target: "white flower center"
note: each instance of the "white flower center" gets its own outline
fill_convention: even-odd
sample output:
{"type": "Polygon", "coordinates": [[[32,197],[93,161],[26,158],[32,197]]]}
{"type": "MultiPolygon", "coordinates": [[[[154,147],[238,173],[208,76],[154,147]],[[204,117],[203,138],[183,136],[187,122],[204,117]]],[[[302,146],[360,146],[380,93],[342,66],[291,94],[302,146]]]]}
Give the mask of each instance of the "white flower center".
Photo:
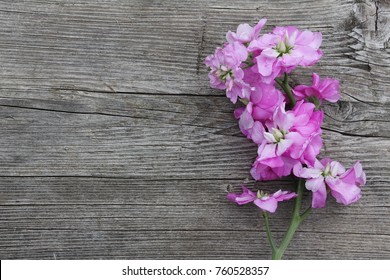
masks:
{"type": "Polygon", "coordinates": [[[258,190],[257,194],[257,198],[263,200],[267,200],[269,198],[269,194],[265,192],[258,190]]]}
{"type": "Polygon", "coordinates": [[[216,74],[221,80],[226,81],[227,76],[231,76],[233,79],[234,77],[231,69],[229,69],[225,66],[221,66],[216,72],[216,74]]]}
{"type": "Polygon", "coordinates": [[[289,132],[287,131],[288,132],[279,129],[273,128],[272,129],[272,133],[277,143],[281,141],[280,140],[284,139],[286,134],[289,132]]]}
{"type": "Polygon", "coordinates": [[[275,46],[275,50],[279,53],[279,57],[284,55],[285,54],[289,54],[290,52],[293,48],[289,42],[287,37],[286,35],[283,41],[279,41],[277,45],[275,46]]]}
{"type": "Polygon", "coordinates": [[[331,174],[330,170],[330,166],[331,165],[327,164],[322,174],[324,178],[325,177],[332,175],[331,174]]]}

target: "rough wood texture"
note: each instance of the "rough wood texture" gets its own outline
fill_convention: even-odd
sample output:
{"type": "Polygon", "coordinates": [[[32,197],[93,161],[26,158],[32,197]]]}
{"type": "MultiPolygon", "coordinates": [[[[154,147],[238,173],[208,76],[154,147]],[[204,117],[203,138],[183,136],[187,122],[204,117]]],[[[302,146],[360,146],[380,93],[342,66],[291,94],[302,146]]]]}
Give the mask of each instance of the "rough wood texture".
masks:
{"type": "MultiPolygon", "coordinates": [[[[253,23],[265,15],[271,25],[293,25],[323,32],[325,57],[312,69],[300,69],[293,78],[295,82],[309,82],[311,71],[339,78],[341,82],[342,101],[325,107],[326,117],[324,126],[325,154],[349,165],[359,158],[367,171],[368,182],[360,202],[350,207],[342,207],[332,202],[326,209],[316,211],[301,227],[286,255],[290,259],[390,259],[390,79],[390,1],[355,0],[283,1],[157,1],[134,0],[108,1],[0,1],[0,125],[0,259],[147,258],[270,258],[260,212],[254,207],[238,207],[225,200],[226,191],[244,182],[271,190],[277,187],[293,188],[288,179],[275,182],[255,183],[250,179],[249,170],[257,148],[242,136],[232,113],[234,108],[220,91],[210,90],[203,59],[223,42],[225,32],[243,21],[253,23]]],[[[285,203],[270,222],[279,239],[288,225],[291,203],[285,203]]]]}

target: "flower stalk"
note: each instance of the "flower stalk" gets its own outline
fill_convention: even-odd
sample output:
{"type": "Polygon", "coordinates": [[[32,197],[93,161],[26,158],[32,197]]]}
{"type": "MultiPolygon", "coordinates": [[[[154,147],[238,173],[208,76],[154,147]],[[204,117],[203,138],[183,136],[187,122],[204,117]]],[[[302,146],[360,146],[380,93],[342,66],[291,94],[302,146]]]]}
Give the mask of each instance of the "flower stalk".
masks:
{"type": "Polygon", "coordinates": [[[296,101],[292,92],[291,88],[288,83],[288,74],[286,73],[284,73],[284,77],[283,80],[279,78],[276,78],[275,80],[283,90],[286,94],[293,108],[295,106],[296,102],[296,101]]]}

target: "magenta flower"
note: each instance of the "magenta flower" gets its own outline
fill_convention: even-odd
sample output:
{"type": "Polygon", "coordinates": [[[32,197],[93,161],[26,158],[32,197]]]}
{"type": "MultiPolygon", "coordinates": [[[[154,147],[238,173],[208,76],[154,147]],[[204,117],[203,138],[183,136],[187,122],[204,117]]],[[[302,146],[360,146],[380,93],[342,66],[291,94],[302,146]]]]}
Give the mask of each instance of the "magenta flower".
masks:
{"type": "Polygon", "coordinates": [[[265,181],[277,179],[285,176],[289,176],[290,175],[293,168],[298,162],[298,161],[288,156],[280,156],[280,159],[282,163],[280,166],[275,166],[275,165],[271,167],[269,164],[264,164],[260,161],[256,160],[255,161],[250,171],[251,176],[256,180],[259,181],[265,181]]]}
{"type": "Polygon", "coordinates": [[[353,203],[359,200],[361,196],[361,186],[365,185],[366,181],[366,177],[364,172],[360,163],[356,162],[352,168],[347,171],[345,169],[339,162],[333,161],[328,158],[318,161],[317,159],[313,167],[303,168],[301,164],[294,165],[294,175],[298,177],[307,179],[305,185],[307,189],[313,191],[312,204],[312,208],[320,208],[325,207],[327,195],[327,188],[333,197],[335,197],[337,202],[346,205],[353,203]]]}
{"type": "Polygon", "coordinates": [[[321,125],[323,121],[323,111],[315,110],[315,105],[311,103],[305,102],[301,100],[294,106],[293,111],[295,116],[294,123],[292,131],[298,132],[302,136],[303,142],[296,142],[290,151],[290,156],[295,159],[297,159],[304,164],[313,165],[323,145],[321,135],[322,134],[321,125]]]}
{"type": "Polygon", "coordinates": [[[333,103],[338,101],[340,97],[339,90],[339,81],[335,79],[327,78],[320,80],[319,74],[313,73],[312,76],[312,86],[300,85],[296,86],[293,90],[293,92],[297,100],[300,100],[305,98],[316,97],[319,101],[326,100],[333,103]]]}
{"type": "Polygon", "coordinates": [[[260,136],[262,133],[262,140],[258,150],[258,155],[253,165],[251,172],[251,174],[255,180],[270,180],[279,177],[289,175],[296,161],[289,159],[289,149],[295,142],[303,144],[304,140],[297,132],[290,132],[294,122],[294,113],[290,111],[286,112],[285,109],[285,103],[282,103],[282,105],[278,107],[274,113],[272,121],[268,121],[266,125],[267,129],[263,127],[260,128],[260,136]],[[290,164],[286,164],[291,161],[293,162],[290,164]]]}
{"type": "Polygon", "coordinates": [[[254,58],[257,70],[263,77],[263,81],[269,83],[273,81],[277,77],[284,73],[288,73],[298,66],[310,66],[316,63],[321,57],[323,53],[319,50],[322,40],[322,36],[321,32],[299,31],[296,27],[290,26],[286,27],[275,27],[272,32],[273,33],[266,34],[252,41],[249,45],[248,49],[250,52],[261,51],[259,55],[254,58]]]}
{"type": "Polygon", "coordinates": [[[227,197],[230,201],[237,203],[239,205],[247,204],[252,202],[261,209],[268,212],[273,213],[277,210],[278,202],[289,200],[296,197],[297,194],[288,191],[284,191],[280,190],[272,194],[264,193],[259,190],[256,194],[248,189],[247,187],[243,186],[242,187],[243,192],[241,194],[231,193],[228,194],[227,197]]]}
{"type": "Polygon", "coordinates": [[[293,167],[299,161],[305,164],[314,164],[316,157],[319,153],[322,146],[321,131],[321,125],[323,117],[323,111],[314,111],[315,106],[311,103],[307,103],[302,100],[296,104],[292,111],[285,111],[285,102],[276,108],[272,119],[267,121],[265,127],[259,122],[254,122],[251,128],[250,117],[246,116],[247,109],[242,114],[240,120],[240,128],[246,132],[255,143],[259,144],[258,155],[251,170],[252,177],[257,180],[269,180],[290,175],[293,167]]]}
{"type": "Polygon", "coordinates": [[[210,84],[212,88],[221,89],[226,89],[226,95],[233,103],[237,102],[238,97],[244,98],[248,98],[250,93],[250,86],[243,81],[244,76],[244,72],[240,67],[241,63],[247,59],[248,53],[245,47],[241,43],[235,42],[232,44],[228,44],[223,48],[217,48],[214,54],[206,57],[205,64],[211,69],[208,75],[210,80],[210,84]]]}
{"type": "Polygon", "coordinates": [[[251,139],[256,143],[260,145],[264,138],[263,136],[264,128],[261,122],[271,119],[277,107],[281,105],[285,99],[283,94],[272,85],[262,83],[256,85],[251,92],[249,100],[247,106],[236,109],[234,113],[236,118],[239,119],[239,125],[240,129],[247,138],[251,139]]]}
{"type": "Polygon", "coordinates": [[[241,43],[248,43],[257,38],[258,38],[261,30],[265,24],[267,20],[264,18],[257,23],[255,27],[251,27],[249,24],[245,23],[238,26],[236,33],[231,31],[227,31],[226,38],[229,43],[233,43],[233,42],[237,41],[241,43]]]}
{"type": "Polygon", "coordinates": [[[245,136],[249,139],[251,139],[254,143],[258,144],[262,143],[264,139],[263,135],[264,131],[264,128],[261,122],[257,121],[254,120],[252,115],[253,111],[253,103],[249,102],[245,108],[243,107],[236,109],[234,112],[236,118],[239,118],[239,125],[240,129],[245,136]]]}
{"type": "Polygon", "coordinates": [[[262,83],[256,85],[250,95],[250,100],[253,104],[253,110],[252,115],[254,119],[262,122],[272,118],[273,114],[278,106],[280,106],[285,100],[285,96],[277,89],[272,85],[262,83]]]}

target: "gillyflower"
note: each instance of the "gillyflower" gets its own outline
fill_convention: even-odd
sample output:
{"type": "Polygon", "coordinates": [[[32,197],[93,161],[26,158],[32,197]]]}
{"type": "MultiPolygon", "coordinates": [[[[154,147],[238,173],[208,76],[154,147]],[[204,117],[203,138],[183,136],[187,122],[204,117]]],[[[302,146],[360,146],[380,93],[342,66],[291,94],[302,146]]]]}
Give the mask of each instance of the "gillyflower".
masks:
{"type": "Polygon", "coordinates": [[[322,132],[321,125],[323,121],[323,117],[324,113],[320,110],[315,110],[315,105],[311,103],[302,101],[297,102],[292,111],[293,111],[295,117],[293,126],[292,131],[298,132],[302,136],[303,142],[296,141],[290,151],[290,156],[295,159],[298,159],[302,163],[310,165],[313,165],[321,149],[323,144],[321,136],[322,132]]]}
{"type": "Polygon", "coordinates": [[[248,51],[252,52],[261,51],[261,53],[253,59],[256,64],[255,68],[263,77],[263,81],[268,83],[273,81],[277,77],[284,73],[288,73],[298,66],[309,66],[315,64],[321,57],[323,53],[319,50],[322,40],[322,34],[319,32],[301,31],[291,25],[287,27],[275,27],[272,32],[273,33],[266,34],[254,40],[249,44],[248,51]]]}
{"type": "Polygon", "coordinates": [[[335,79],[327,78],[321,80],[318,74],[314,73],[312,75],[312,85],[310,86],[304,85],[300,85],[296,86],[293,90],[294,95],[297,100],[300,100],[306,98],[310,101],[314,101],[318,100],[320,103],[323,99],[333,103],[338,101],[340,97],[339,90],[339,81],[335,79]],[[314,98],[314,100],[310,100],[314,98]]]}
{"type": "Polygon", "coordinates": [[[319,153],[322,146],[321,131],[320,125],[322,121],[323,115],[322,111],[314,111],[315,106],[311,103],[307,103],[302,100],[290,111],[285,112],[285,103],[283,102],[275,111],[271,120],[266,121],[265,126],[258,126],[250,131],[252,139],[256,138],[256,143],[260,143],[258,150],[258,156],[255,161],[251,170],[252,177],[257,180],[269,180],[288,175],[290,174],[294,165],[299,161],[305,164],[314,163],[316,157],[319,153]]]}
{"type": "Polygon", "coordinates": [[[246,187],[242,186],[243,191],[241,194],[231,193],[228,194],[227,197],[229,200],[238,204],[241,205],[253,202],[256,206],[265,211],[272,213],[276,211],[279,202],[289,200],[296,197],[298,195],[292,192],[279,190],[272,194],[265,193],[261,191],[255,193],[251,191],[246,187]]]}
{"type": "Polygon", "coordinates": [[[277,165],[270,165],[269,163],[263,164],[261,161],[255,160],[250,171],[251,176],[258,181],[263,181],[274,180],[286,176],[290,175],[293,168],[298,161],[288,156],[283,155],[279,157],[281,163],[284,163],[279,166],[277,165]]]}
{"type": "Polygon", "coordinates": [[[259,36],[261,30],[265,24],[267,20],[263,18],[253,27],[246,23],[242,24],[239,25],[236,32],[228,31],[226,35],[226,38],[229,43],[232,43],[236,41],[243,43],[248,43],[255,39],[259,36]]]}
{"type": "Polygon", "coordinates": [[[248,98],[250,93],[250,86],[243,81],[244,76],[244,72],[240,67],[241,63],[247,59],[248,53],[245,46],[238,42],[233,42],[235,43],[225,45],[224,48],[217,48],[214,54],[206,57],[205,64],[211,69],[208,75],[210,80],[210,84],[212,88],[222,89],[226,89],[226,95],[233,103],[237,102],[238,97],[244,98],[248,98]]]}
{"type": "Polygon", "coordinates": [[[307,179],[305,185],[307,189],[313,191],[312,202],[312,208],[320,208],[325,207],[327,195],[327,190],[329,190],[332,196],[335,197],[337,202],[346,205],[348,205],[359,200],[361,196],[361,186],[365,185],[366,181],[366,176],[361,166],[360,162],[356,162],[353,167],[346,171],[344,167],[337,161],[333,161],[328,158],[326,158],[320,161],[316,160],[314,166],[305,168],[300,164],[295,165],[293,171],[295,176],[307,179]]]}
{"type": "Polygon", "coordinates": [[[272,85],[262,83],[258,83],[257,85],[253,87],[248,101],[246,98],[247,106],[239,108],[234,111],[235,116],[239,121],[239,126],[243,134],[247,136],[247,138],[252,139],[256,143],[260,145],[263,138],[257,134],[264,133],[261,131],[262,127],[261,123],[271,119],[277,107],[280,106],[285,99],[284,95],[277,89],[272,85]]]}
{"type": "Polygon", "coordinates": [[[253,103],[250,102],[244,107],[239,108],[234,111],[235,118],[239,119],[239,125],[240,129],[245,136],[249,139],[250,139],[255,143],[257,144],[261,144],[264,138],[263,136],[264,128],[261,122],[260,121],[256,121],[254,120],[252,115],[253,111],[253,103]]]}
{"type": "Polygon", "coordinates": [[[258,135],[262,135],[262,141],[258,148],[258,155],[251,171],[252,176],[257,180],[266,180],[275,179],[271,175],[275,174],[281,176],[289,175],[295,162],[290,165],[286,165],[286,159],[290,157],[287,152],[294,142],[303,143],[304,139],[296,132],[290,131],[294,122],[294,113],[291,111],[285,111],[285,103],[282,103],[274,112],[272,121],[268,121],[265,127],[259,127],[260,131],[258,135]],[[268,171],[265,174],[263,169],[267,167],[272,169],[273,173],[272,173],[268,171]],[[261,174],[265,175],[267,176],[261,176],[261,174]]]}

